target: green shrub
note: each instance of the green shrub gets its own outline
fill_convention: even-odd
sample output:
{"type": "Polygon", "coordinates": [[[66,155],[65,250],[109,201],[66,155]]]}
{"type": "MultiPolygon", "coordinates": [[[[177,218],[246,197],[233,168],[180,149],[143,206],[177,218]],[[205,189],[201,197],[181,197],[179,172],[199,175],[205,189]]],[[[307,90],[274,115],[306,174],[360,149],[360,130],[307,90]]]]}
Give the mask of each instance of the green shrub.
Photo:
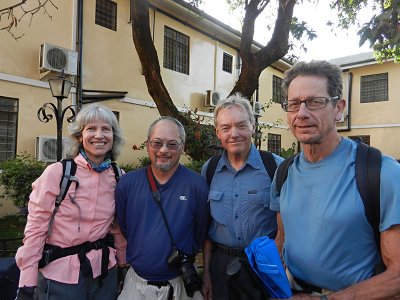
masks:
{"type": "Polygon", "coordinates": [[[194,171],[200,174],[201,173],[201,169],[205,162],[205,160],[191,160],[190,162],[185,165],[185,166],[194,171]]]}
{"type": "Polygon", "coordinates": [[[22,207],[26,206],[29,200],[29,196],[32,190],[32,184],[43,172],[46,166],[44,162],[36,160],[35,158],[26,153],[17,155],[14,159],[7,160],[0,163],[0,183],[4,189],[4,193],[0,197],[9,197],[17,207],[22,207]]]}

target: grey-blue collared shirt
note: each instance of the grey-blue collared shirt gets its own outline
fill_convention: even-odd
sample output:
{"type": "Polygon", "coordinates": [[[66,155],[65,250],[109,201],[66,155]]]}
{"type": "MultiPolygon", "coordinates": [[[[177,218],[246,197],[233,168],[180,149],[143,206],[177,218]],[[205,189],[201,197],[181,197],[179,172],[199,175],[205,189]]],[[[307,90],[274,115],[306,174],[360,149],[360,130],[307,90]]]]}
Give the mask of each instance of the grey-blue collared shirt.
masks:
{"type": "MultiPolygon", "coordinates": [[[[209,197],[212,219],[209,231],[209,237],[214,241],[229,247],[245,247],[249,245],[253,239],[261,236],[268,235],[276,231],[277,227],[276,220],[276,212],[269,210],[270,198],[270,191],[271,181],[263,164],[260,154],[254,145],[252,145],[248,158],[245,164],[237,171],[230,165],[225,150],[218,163],[210,186],[209,197]]],[[[202,175],[205,177],[206,172],[209,161],[207,161],[202,168],[202,175]]],[[[278,166],[284,159],[274,154],[275,160],[278,166]]]]}

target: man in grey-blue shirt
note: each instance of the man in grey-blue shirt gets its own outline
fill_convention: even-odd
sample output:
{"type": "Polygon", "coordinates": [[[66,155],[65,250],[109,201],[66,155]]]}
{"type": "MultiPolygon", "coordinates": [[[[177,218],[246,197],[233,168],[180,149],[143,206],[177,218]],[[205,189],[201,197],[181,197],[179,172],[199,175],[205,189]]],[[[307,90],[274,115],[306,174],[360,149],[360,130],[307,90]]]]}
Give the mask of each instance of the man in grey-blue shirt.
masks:
{"type": "MultiPolygon", "coordinates": [[[[221,102],[214,111],[214,117],[216,133],[224,149],[222,156],[218,162],[210,186],[209,198],[212,219],[207,240],[204,247],[203,295],[205,299],[215,299],[222,300],[229,299],[227,284],[229,279],[226,270],[231,261],[238,258],[244,262],[244,250],[255,238],[267,235],[274,239],[277,229],[276,214],[269,209],[271,179],[266,170],[259,152],[252,143],[252,135],[255,129],[254,117],[248,100],[236,95],[221,102]]],[[[203,167],[201,175],[206,176],[209,160],[203,167]]],[[[272,155],[277,165],[283,160],[280,156],[272,155]]]]}

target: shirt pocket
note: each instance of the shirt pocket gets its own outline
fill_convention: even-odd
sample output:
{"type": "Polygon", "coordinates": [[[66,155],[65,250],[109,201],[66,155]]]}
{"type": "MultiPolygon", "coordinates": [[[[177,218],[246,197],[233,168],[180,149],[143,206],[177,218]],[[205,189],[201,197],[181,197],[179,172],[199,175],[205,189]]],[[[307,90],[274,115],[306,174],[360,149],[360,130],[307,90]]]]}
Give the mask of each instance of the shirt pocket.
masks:
{"type": "Polygon", "coordinates": [[[222,200],[223,196],[223,192],[221,191],[210,190],[209,193],[209,197],[211,214],[214,220],[218,223],[225,225],[227,224],[226,215],[223,202],[222,200]]]}
{"type": "Polygon", "coordinates": [[[270,199],[269,192],[270,194],[270,189],[269,187],[267,188],[249,188],[247,192],[247,193],[249,204],[258,205],[269,206],[270,199]]]}

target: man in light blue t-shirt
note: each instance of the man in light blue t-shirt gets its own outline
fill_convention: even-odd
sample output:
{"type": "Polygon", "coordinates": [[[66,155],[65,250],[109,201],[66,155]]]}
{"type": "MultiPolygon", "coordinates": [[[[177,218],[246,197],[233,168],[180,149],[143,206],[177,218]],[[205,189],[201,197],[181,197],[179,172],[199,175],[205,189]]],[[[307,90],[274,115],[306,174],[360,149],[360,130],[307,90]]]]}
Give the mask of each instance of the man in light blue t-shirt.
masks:
{"type": "Polygon", "coordinates": [[[381,171],[380,213],[381,251],[386,270],[378,275],[373,272],[380,257],[374,238],[374,233],[366,217],[362,200],[356,185],[355,170],[356,142],[340,136],[336,129],[336,121],[340,120],[346,104],[342,97],[342,84],[340,68],[325,61],[312,61],[308,63],[301,62],[285,73],[283,88],[286,99],[281,105],[287,113],[287,121],[292,132],[302,145],[302,152],[295,159],[288,171],[288,176],[279,194],[274,180],[271,187],[271,209],[277,211],[278,231],[276,240],[284,258],[292,288],[302,291],[292,299],[315,299],[316,294],[322,299],[391,299],[400,296],[400,166],[393,158],[383,155],[381,171]]]}

